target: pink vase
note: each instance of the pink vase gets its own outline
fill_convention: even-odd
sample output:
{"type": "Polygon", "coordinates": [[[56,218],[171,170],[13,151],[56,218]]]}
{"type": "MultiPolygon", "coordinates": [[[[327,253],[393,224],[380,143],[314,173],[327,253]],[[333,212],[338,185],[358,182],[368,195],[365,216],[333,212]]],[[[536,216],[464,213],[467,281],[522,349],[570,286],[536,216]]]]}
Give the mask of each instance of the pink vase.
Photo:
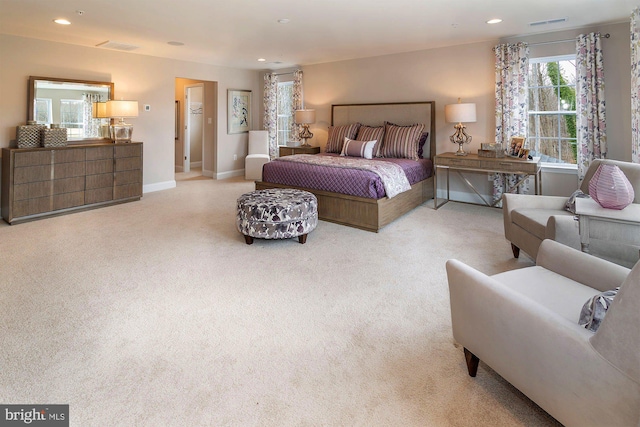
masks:
{"type": "Polygon", "coordinates": [[[621,210],[633,202],[635,196],[633,187],[630,182],[618,166],[609,164],[601,164],[589,182],[589,195],[604,208],[621,210]]]}

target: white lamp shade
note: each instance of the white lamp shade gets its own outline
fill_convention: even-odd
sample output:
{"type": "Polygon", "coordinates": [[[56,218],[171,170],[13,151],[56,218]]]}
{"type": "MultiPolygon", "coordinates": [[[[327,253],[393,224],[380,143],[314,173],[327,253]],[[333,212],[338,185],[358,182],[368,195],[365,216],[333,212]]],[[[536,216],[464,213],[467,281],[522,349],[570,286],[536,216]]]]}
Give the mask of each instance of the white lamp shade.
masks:
{"type": "Polygon", "coordinates": [[[315,123],[315,110],[296,110],[295,113],[295,123],[302,124],[308,124],[315,123]]]}
{"type": "Polygon", "coordinates": [[[446,122],[453,123],[476,122],[476,103],[458,103],[456,104],[445,105],[445,118],[446,122]]]}
{"type": "Polygon", "coordinates": [[[115,100],[111,100],[106,102],[106,111],[107,117],[118,118],[129,118],[138,116],[138,101],[115,100]]]}

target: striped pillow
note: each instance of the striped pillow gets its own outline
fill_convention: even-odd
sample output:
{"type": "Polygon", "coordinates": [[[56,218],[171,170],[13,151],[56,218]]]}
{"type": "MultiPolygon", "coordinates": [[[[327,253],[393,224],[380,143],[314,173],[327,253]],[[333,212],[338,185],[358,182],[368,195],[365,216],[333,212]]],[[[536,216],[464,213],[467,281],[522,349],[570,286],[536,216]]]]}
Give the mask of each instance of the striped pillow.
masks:
{"type": "Polygon", "coordinates": [[[341,153],[344,141],[344,138],[354,139],[360,127],[359,123],[354,124],[338,126],[332,126],[328,128],[328,138],[325,150],[326,153],[341,153]]]}
{"type": "Polygon", "coordinates": [[[368,141],[364,141],[352,140],[348,138],[345,138],[342,153],[341,151],[341,156],[356,157],[360,157],[368,159],[372,159],[375,146],[377,141],[376,140],[368,141]]]}
{"type": "Polygon", "coordinates": [[[362,125],[359,129],[356,139],[358,141],[370,141],[374,140],[379,141],[383,141],[384,132],[385,130],[384,126],[374,127],[362,125]]]}
{"type": "Polygon", "coordinates": [[[418,124],[407,126],[399,126],[385,121],[385,137],[382,145],[378,150],[377,157],[396,158],[406,158],[418,160],[418,141],[424,129],[424,124],[418,124]]]}

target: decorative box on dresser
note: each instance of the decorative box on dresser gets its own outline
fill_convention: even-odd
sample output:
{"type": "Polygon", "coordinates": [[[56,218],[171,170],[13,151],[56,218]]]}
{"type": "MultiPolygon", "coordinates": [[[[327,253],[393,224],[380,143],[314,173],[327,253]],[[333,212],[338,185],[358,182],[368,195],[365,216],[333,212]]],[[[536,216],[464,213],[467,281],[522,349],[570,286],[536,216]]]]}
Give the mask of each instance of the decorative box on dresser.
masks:
{"type": "Polygon", "coordinates": [[[76,144],[63,147],[39,148],[2,148],[2,216],[6,222],[12,224],[35,219],[137,200],[142,197],[142,166],[143,144],[139,142],[125,143],[76,144]]]}

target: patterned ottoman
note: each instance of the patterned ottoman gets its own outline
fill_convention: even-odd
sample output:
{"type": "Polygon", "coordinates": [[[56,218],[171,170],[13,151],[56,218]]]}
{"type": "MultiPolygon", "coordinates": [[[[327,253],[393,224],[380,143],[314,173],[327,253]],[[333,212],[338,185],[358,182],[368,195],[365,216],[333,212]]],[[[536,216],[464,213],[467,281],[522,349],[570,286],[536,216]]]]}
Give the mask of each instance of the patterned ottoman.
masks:
{"type": "Polygon", "coordinates": [[[317,199],[311,192],[293,189],[268,189],[259,190],[244,194],[237,199],[237,228],[245,237],[246,244],[253,244],[253,238],[274,239],[285,239],[298,237],[300,243],[304,244],[308,233],[315,229],[318,221],[317,206],[317,199]]]}

